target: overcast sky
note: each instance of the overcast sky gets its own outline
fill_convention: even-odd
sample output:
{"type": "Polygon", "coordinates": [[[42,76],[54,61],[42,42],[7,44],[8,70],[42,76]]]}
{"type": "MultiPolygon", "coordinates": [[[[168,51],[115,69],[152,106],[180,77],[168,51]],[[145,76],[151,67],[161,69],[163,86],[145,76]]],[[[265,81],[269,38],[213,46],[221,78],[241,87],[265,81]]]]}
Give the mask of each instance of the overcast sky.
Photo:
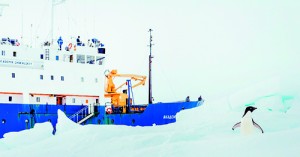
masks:
{"type": "MultiPolygon", "coordinates": [[[[300,11],[300,2],[295,0],[266,0],[262,1],[258,0],[241,1],[235,0],[155,0],[148,1],[136,0],[68,0],[64,3],[59,5],[55,9],[54,33],[56,38],[61,35],[66,39],[70,36],[80,35],[84,39],[95,37],[99,38],[106,46],[109,57],[106,65],[109,69],[116,68],[122,73],[133,73],[147,75],[147,65],[149,50],[147,46],[149,39],[148,29],[153,28],[153,41],[155,45],[153,49],[154,59],[153,71],[154,75],[153,94],[157,101],[171,101],[183,99],[189,94],[194,100],[201,94],[206,98],[233,93],[237,89],[261,82],[273,78],[277,78],[296,85],[299,77],[299,50],[300,23],[299,19],[300,11]]],[[[22,36],[29,42],[34,43],[38,40],[45,40],[50,37],[50,0],[10,0],[10,6],[5,9],[0,20],[0,35],[11,36],[18,38],[22,36]]],[[[147,88],[144,90],[136,88],[139,93],[146,93],[147,88]]],[[[147,98],[141,101],[146,102],[147,98]]]]}

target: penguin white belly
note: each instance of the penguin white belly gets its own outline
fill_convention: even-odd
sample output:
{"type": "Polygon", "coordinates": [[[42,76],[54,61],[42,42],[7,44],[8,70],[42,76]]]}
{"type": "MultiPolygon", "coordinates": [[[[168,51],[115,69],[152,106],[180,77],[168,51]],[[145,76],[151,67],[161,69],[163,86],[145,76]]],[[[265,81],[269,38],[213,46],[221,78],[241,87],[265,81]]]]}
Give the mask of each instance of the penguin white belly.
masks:
{"type": "Polygon", "coordinates": [[[253,133],[254,131],[254,126],[252,121],[251,112],[247,112],[245,116],[241,119],[241,134],[245,135],[249,135],[253,133]]]}

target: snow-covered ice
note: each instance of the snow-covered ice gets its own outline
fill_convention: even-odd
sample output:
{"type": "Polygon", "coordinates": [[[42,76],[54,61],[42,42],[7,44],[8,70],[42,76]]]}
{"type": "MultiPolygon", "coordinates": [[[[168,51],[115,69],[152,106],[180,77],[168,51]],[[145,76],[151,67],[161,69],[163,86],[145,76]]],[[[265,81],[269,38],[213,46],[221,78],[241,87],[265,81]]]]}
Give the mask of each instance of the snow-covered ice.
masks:
{"type": "Polygon", "coordinates": [[[268,108],[264,108],[262,103],[255,105],[258,109],[253,112],[253,119],[266,131],[262,135],[258,129],[252,136],[244,136],[240,134],[239,129],[232,131],[231,128],[236,122],[240,121],[244,107],[239,107],[233,108],[228,104],[227,97],[214,100],[206,100],[203,106],[190,110],[186,110],[178,114],[176,123],[162,126],[146,127],[136,127],[105,125],[93,125],[81,126],[76,124],[71,121],[59,110],[59,116],[56,135],[52,135],[52,127],[50,123],[36,124],[34,129],[22,131],[17,133],[11,133],[5,134],[5,138],[0,140],[0,156],[6,157],[13,156],[29,156],[33,157],[41,156],[45,157],[49,156],[70,156],[74,157],[85,156],[157,156],[242,156],[270,156],[274,157],[291,156],[297,156],[300,152],[299,145],[300,147],[300,104],[295,97],[290,108],[285,113],[281,110],[270,110],[272,105],[268,108]]]}

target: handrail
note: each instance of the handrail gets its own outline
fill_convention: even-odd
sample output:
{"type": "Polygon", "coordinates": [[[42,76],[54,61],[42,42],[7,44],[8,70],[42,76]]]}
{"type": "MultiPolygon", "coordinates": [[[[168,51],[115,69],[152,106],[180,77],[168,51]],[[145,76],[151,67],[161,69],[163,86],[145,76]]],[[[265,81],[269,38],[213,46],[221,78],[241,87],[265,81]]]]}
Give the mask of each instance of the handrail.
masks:
{"type": "Polygon", "coordinates": [[[89,115],[89,110],[90,112],[89,107],[90,106],[87,106],[83,108],[68,118],[76,122],[77,123],[78,123],[80,119],[79,118],[80,113],[82,117],[83,115],[83,118],[89,115]],[[76,119],[73,120],[73,118],[75,118],[76,116],[76,119]]]}

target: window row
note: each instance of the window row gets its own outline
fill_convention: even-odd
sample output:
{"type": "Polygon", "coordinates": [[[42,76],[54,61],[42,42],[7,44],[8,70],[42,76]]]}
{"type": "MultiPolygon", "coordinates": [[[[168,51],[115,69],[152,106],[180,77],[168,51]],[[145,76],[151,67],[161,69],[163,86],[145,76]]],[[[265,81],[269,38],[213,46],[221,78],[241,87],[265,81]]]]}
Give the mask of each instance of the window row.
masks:
{"type": "MultiPolygon", "coordinates": [[[[40,75],[40,80],[44,80],[44,75],[40,75]]],[[[14,73],[12,73],[12,78],[16,78],[16,74],[14,73]]],[[[65,80],[63,75],[62,77],[61,75],[60,80],[63,81],[65,80]]],[[[54,80],[54,76],[52,74],[50,77],[51,80],[54,80]]]]}
{"type": "MultiPolygon", "coordinates": [[[[77,54],[77,61],[76,61],[77,63],[86,64],[95,64],[102,65],[105,57],[98,56],[94,57],[96,56],[86,55],[88,56],[77,54]]],[[[74,55],[69,55],[65,54],[63,57],[63,61],[72,62],[73,62],[74,57],[72,56],[74,55]]],[[[49,60],[49,55],[45,54],[46,56],[45,58],[44,54],[40,54],[40,59],[44,59],[49,60]]],[[[60,60],[60,56],[56,55],[55,58],[56,61],[59,61],[60,60]]]]}
{"type": "MultiPolygon", "coordinates": [[[[12,102],[13,101],[13,97],[11,96],[9,96],[8,99],[9,102],[12,102]]],[[[41,98],[40,97],[36,97],[36,102],[41,102],[41,98]]],[[[76,103],[76,99],[74,98],[72,98],[72,103],[76,103]]],[[[97,98],[96,100],[97,104],[99,101],[97,98]]],[[[86,99],[86,101],[87,101],[87,100],[86,99]]]]}
{"type": "MultiPolygon", "coordinates": [[[[41,101],[40,97],[36,97],[36,102],[41,102],[41,101]]],[[[76,103],[76,99],[74,98],[72,98],[72,103],[76,103]]]]}
{"type": "MultiPolygon", "coordinates": [[[[40,75],[40,80],[44,80],[44,75],[40,75]]],[[[66,80],[65,79],[64,76],[61,76],[60,79],[62,81],[66,80]]],[[[51,75],[50,78],[50,80],[54,80],[54,75],[51,75]]]]}
{"type": "MultiPolygon", "coordinates": [[[[86,55],[88,56],[77,54],[77,61],[76,61],[77,63],[86,64],[95,64],[102,65],[105,58],[105,57],[98,56],[94,57],[96,56],[86,55]]],[[[73,62],[73,55],[65,55],[64,57],[64,61],[73,62]]],[[[42,55],[41,53],[40,55],[40,59],[44,59],[49,60],[49,54],[45,54],[47,56],[45,58],[43,53],[42,55]]],[[[17,52],[15,51],[13,51],[13,57],[17,57],[17,52]]],[[[59,56],[55,56],[55,60],[59,61],[60,60],[59,56]]],[[[4,56],[5,56],[5,52],[6,51],[2,50],[1,55],[4,56]]]]}
{"type": "MultiPolygon", "coordinates": [[[[63,81],[65,81],[65,77],[64,76],[60,76],[60,80],[63,81]]],[[[55,79],[54,75],[51,75],[50,78],[50,80],[54,80],[55,79]]],[[[44,80],[44,75],[40,75],[40,80],[44,80]]],[[[12,78],[16,78],[16,74],[14,73],[12,73],[12,78]]],[[[84,77],[82,77],[80,78],[81,82],[84,82],[84,77]]],[[[95,78],[95,83],[98,83],[98,78],[95,78]]]]}
{"type": "MultiPolygon", "coordinates": [[[[13,57],[16,57],[17,56],[17,52],[15,51],[13,51],[13,57]]],[[[6,54],[4,50],[2,50],[1,53],[2,56],[5,56],[6,54]]]]}

